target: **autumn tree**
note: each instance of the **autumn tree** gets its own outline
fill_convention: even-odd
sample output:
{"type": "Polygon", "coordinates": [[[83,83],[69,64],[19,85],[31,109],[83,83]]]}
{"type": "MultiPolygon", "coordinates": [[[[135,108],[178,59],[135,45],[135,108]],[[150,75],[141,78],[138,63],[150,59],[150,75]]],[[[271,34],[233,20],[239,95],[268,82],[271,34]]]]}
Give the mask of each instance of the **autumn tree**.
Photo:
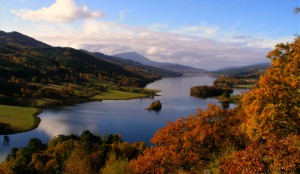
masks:
{"type": "Polygon", "coordinates": [[[279,44],[268,55],[272,62],[271,67],[267,70],[265,74],[260,77],[257,88],[244,95],[242,102],[242,108],[246,114],[246,121],[243,126],[251,141],[247,146],[245,150],[238,151],[228,158],[221,167],[222,173],[300,173],[300,138],[299,134],[300,128],[300,44],[300,39],[298,36],[293,43],[279,44]]]}
{"type": "Polygon", "coordinates": [[[272,62],[271,67],[267,70],[265,74],[260,77],[257,88],[246,94],[242,100],[243,104],[243,109],[247,116],[247,122],[245,125],[247,133],[252,140],[259,139],[267,139],[269,134],[273,134],[277,137],[286,137],[291,134],[296,134],[300,132],[300,57],[300,39],[299,37],[292,43],[282,44],[278,44],[275,50],[271,51],[268,55],[272,62]]]}
{"type": "Polygon", "coordinates": [[[72,173],[80,174],[93,173],[93,171],[91,163],[92,162],[90,158],[89,159],[88,154],[84,149],[78,148],[77,148],[73,150],[71,154],[65,162],[64,167],[64,173],[67,174],[74,174],[72,173]]]}
{"type": "Polygon", "coordinates": [[[245,150],[239,151],[228,157],[224,161],[224,162],[220,168],[220,173],[275,173],[281,173],[294,174],[299,173],[299,166],[300,152],[299,143],[300,141],[299,136],[294,135],[284,138],[280,139],[272,135],[268,141],[255,141],[250,143],[245,150]]]}
{"type": "Polygon", "coordinates": [[[122,158],[118,158],[116,154],[114,153],[109,153],[108,156],[108,158],[105,165],[100,171],[99,173],[104,174],[128,174],[132,173],[129,166],[129,161],[126,159],[122,158]]]}
{"type": "Polygon", "coordinates": [[[220,155],[224,149],[229,146],[233,147],[234,145],[237,149],[244,147],[244,139],[238,128],[241,123],[242,117],[237,116],[237,109],[224,110],[212,103],[204,112],[200,108],[195,115],[190,116],[187,118],[181,118],[174,122],[169,122],[167,126],[157,131],[151,141],[155,145],[145,151],[143,155],[138,157],[137,160],[131,161],[131,166],[135,173],[166,173],[182,169],[189,170],[193,168],[202,168],[213,161],[214,157],[220,155]]]}

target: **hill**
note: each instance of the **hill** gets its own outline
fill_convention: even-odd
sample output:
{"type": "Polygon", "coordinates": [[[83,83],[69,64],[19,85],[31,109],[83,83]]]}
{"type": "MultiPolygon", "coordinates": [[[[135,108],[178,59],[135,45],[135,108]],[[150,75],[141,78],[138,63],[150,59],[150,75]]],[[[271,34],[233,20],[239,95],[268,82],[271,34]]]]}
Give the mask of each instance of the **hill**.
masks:
{"type": "Polygon", "coordinates": [[[220,74],[229,76],[238,77],[242,77],[242,76],[258,78],[266,69],[270,67],[270,63],[268,62],[264,62],[266,63],[261,63],[244,66],[238,67],[230,67],[222,69],[216,71],[212,71],[211,73],[220,75],[220,74]]]}
{"type": "Polygon", "coordinates": [[[32,47],[47,48],[51,47],[50,45],[46,44],[35,39],[17,32],[8,32],[0,31],[0,44],[4,44],[16,46],[27,47],[32,47]]]}
{"type": "Polygon", "coordinates": [[[141,63],[141,64],[148,65],[156,67],[170,71],[172,71],[184,74],[202,74],[206,73],[206,71],[201,69],[198,69],[193,67],[177,64],[163,62],[159,62],[153,61],[135,52],[125,52],[127,53],[122,53],[113,55],[114,57],[118,57],[124,59],[126,59],[141,63]]]}
{"type": "Polygon", "coordinates": [[[141,87],[149,83],[162,77],[161,75],[152,73],[145,70],[141,73],[133,68],[129,68],[122,65],[103,60],[95,57],[82,51],[70,48],[58,47],[53,47],[20,33],[14,32],[8,33],[1,31],[0,42],[0,103],[27,105],[38,105],[42,102],[57,101],[66,101],[86,99],[98,94],[110,88],[118,88],[122,86],[131,86],[141,87]]]}

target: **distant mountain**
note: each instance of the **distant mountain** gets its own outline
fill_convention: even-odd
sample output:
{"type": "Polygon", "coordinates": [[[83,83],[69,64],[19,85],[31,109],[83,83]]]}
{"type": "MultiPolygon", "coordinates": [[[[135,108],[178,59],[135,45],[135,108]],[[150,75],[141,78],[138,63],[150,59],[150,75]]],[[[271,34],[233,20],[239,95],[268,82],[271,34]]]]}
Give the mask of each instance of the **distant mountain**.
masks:
{"type": "Polygon", "coordinates": [[[141,63],[141,64],[148,65],[160,68],[167,70],[176,72],[184,74],[201,74],[206,73],[206,71],[201,69],[198,69],[193,67],[177,64],[170,63],[160,62],[153,61],[135,52],[125,52],[127,53],[122,53],[113,55],[114,57],[118,57],[124,59],[126,59],[141,63]]]}
{"type": "Polygon", "coordinates": [[[35,39],[17,32],[8,32],[0,31],[0,44],[6,44],[15,46],[30,47],[48,48],[51,47],[51,46],[39,41],[35,39]]]}
{"type": "Polygon", "coordinates": [[[111,56],[116,57],[118,57],[124,59],[126,59],[136,62],[146,65],[150,65],[152,66],[156,65],[157,62],[152,61],[149,59],[135,52],[127,52],[125,53],[121,53],[113,55],[111,56]]]}
{"type": "Polygon", "coordinates": [[[196,68],[189,66],[182,65],[178,64],[166,63],[162,63],[159,65],[156,66],[159,67],[163,69],[170,70],[177,72],[179,72],[185,74],[205,74],[208,72],[205,70],[196,68]]]}
{"type": "Polygon", "coordinates": [[[264,62],[266,63],[261,63],[244,66],[238,67],[230,67],[222,69],[216,71],[212,71],[211,73],[216,74],[220,74],[232,76],[248,76],[257,77],[263,73],[266,69],[270,67],[270,63],[268,62],[264,62]]]}
{"type": "Polygon", "coordinates": [[[98,58],[121,66],[130,71],[132,71],[140,75],[145,75],[149,76],[149,74],[154,77],[160,78],[163,77],[171,77],[183,75],[181,73],[170,71],[156,67],[139,63],[139,62],[121,58],[110,56],[108,56],[102,53],[96,52],[90,52],[83,50],[81,51],[83,51],[94,56],[98,58]]]}

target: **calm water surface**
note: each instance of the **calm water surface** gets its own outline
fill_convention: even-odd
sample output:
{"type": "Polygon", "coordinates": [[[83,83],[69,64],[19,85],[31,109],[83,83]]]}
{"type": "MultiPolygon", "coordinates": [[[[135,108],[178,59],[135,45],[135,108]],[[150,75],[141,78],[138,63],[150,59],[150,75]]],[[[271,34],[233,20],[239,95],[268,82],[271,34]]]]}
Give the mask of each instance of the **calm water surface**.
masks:
{"type": "MultiPolygon", "coordinates": [[[[144,141],[150,146],[150,140],[156,131],[166,125],[166,121],[174,121],[180,117],[186,117],[195,113],[197,108],[205,109],[209,103],[216,102],[217,104],[217,99],[202,99],[189,96],[190,87],[197,85],[212,85],[215,78],[206,76],[182,76],[184,77],[166,78],[147,85],[146,88],[158,89],[162,91],[159,96],[152,99],[137,99],[125,101],[113,101],[91,102],[55,109],[46,109],[39,115],[41,122],[38,128],[29,132],[9,135],[9,145],[1,144],[0,153],[0,161],[4,160],[12,147],[19,147],[26,146],[29,139],[35,137],[41,139],[45,144],[54,136],[62,134],[76,134],[80,135],[82,131],[87,130],[99,135],[108,134],[121,134],[123,140],[131,142],[140,141],[144,141]],[[158,112],[144,110],[154,101],[158,99],[162,102],[162,110],[158,112]]],[[[236,90],[235,93],[239,93],[246,90],[236,90]]],[[[1,136],[2,142],[5,136],[1,136]]]]}

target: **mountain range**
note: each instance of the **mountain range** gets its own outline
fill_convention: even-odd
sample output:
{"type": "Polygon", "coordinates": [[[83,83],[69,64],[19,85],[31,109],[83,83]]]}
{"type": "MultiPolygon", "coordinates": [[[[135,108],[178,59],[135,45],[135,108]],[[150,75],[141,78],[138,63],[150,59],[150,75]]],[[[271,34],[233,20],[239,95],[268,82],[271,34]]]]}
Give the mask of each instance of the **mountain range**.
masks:
{"type": "Polygon", "coordinates": [[[117,57],[130,60],[141,63],[141,64],[148,65],[163,69],[180,73],[185,74],[204,74],[208,72],[205,70],[192,67],[178,64],[162,62],[153,61],[135,52],[127,52],[125,53],[121,53],[113,55],[115,57],[117,57]]]}
{"type": "Polygon", "coordinates": [[[141,75],[144,74],[150,74],[153,76],[166,77],[170,77],[179,76],[183,74],[176,72],[160,68],[153,66],[147,65],[134,61],[117,57],[112,56],[108,56],[102,53],[98,52],[89,52],[85,50],[82,50],[82,51],[91,55],[102,60],[121,66],[126,69],[134,72],[141,75]]]}
{"type": "Polygon", "coordinates": [[[53,47],[49,45],[30,37],[17,32],[8,32],[0,31],[0,80],[7,81],[12,77],[25,80],[30,82],[33,78],[40,83],[42,79],[47,83],[76,82],[83,81],[82,77],[96,78],[96,79],[115,84],[139,86],[143,86],[152,81],[165,77],[171,77],[181,75],[180,73],[173,72],[133,62],[131,62],[119,59],[99,53],[95,55],[88,53],[85,51],[62,47],[53,47]]]}

